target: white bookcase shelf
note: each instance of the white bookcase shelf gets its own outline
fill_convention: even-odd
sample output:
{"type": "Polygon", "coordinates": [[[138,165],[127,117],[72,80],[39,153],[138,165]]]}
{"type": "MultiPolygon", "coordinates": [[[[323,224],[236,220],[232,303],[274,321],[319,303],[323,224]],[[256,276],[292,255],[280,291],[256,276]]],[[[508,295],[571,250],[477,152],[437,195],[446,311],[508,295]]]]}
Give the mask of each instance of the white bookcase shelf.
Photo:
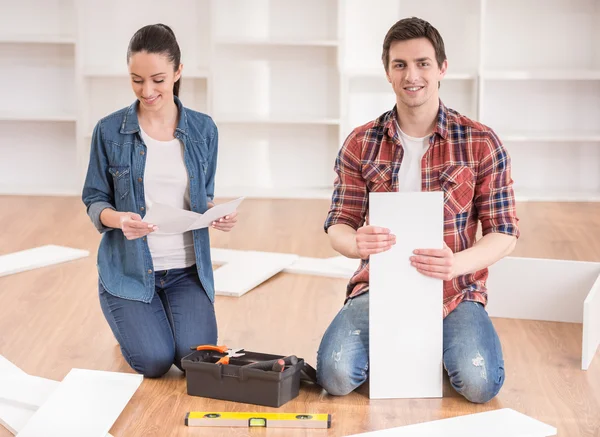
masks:
{"type": "Polygon", "coordinates": [[[444,104],[493,128],[510,152],[518,201],[600,201],[600,26],[599,0],[554,0],[540,4],[515,0],[377,0],[377,5],[361,0],[175,0],[165,9],[163,0],[106,1],[101,8],[92,0],[1,0],[4,13],[0,15],[0,67],[9,81],[0,82],[0,93],[7,97],[0,102],[0,150],[4,159],[0,163],[0,193],[79,194],[88,162],[91,132],[98,119],[135,101],[126,64],[126,49],[133,32],[146,24],[162,22],[173,27],[182,50],[183,74],[180,94],[185,106],[210,114],[219,127],[220,140],[216,196],[331,199],[334,160],[342,143],[353,128],[371,120],[393,107],[396,100],[381,63],[381,47],[386,32],[400,17],[419,16],[431,22],[443,35],[450,66],[439,91],[444,104]],[[24,141],[17,134],[26,129],[24,141]]]}
{"type": "Polygon", "coordinates": [[[51,122],[73,122],[77,121],[77,116],[73,114],[67,114],[35,112],[21,112],[21,113],[14,111],[4,111],[0,113],[0,121],[28,121],[51,122]]]}
{"type": "Polygon", "coordinates": [[[339,125],[340,121],[339,119],[318,118],[302,117],[268,117],[239,115],[221,115],[217,113],[212,115],[216,123],[225,124],[277,124],[300,125],[339,125]]]}
{"type": "Polygon", "coordinates": [[[75,37],[67,35],[54,35],[32,34],[8,34],[0,33],[0,43],[12,43],[35,44],[43,44],[74,45],[76,41],[75,37]]]}
{"type": "Polygon", "coordinates": [[[216,45],[221,46],[229,45],[244,46],[286,46],[315,47],[337,47],[339,43],[337,40],[312,40],[290,39],[242,39],[232,38],[230,39],[223,39],[216,41],[216,45]]]}
{"type": "Polygon", "coordinates": [[[483,72],[483,78],[487,80],[503,80],[508,81],[515,80],[522,81],[533,80],[556,81],[595,81],[600,80],[600,70],[590,70],[491,70],[483,72]]]}

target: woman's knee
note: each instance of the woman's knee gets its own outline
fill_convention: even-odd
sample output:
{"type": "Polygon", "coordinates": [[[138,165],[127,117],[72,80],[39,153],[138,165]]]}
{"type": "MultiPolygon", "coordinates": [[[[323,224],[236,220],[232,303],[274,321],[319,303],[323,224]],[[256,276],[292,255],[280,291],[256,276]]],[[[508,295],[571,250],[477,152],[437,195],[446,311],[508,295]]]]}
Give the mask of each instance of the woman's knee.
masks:
{"type": "Polygon", "coordinates": [[[137,372],[148,378],[159,378],[169,371],[174,362],[174,351],[161,351],[163,352],[155,351],[147,351],[150,353],[146,353],[128,361],[131,367],[137,372]]]}

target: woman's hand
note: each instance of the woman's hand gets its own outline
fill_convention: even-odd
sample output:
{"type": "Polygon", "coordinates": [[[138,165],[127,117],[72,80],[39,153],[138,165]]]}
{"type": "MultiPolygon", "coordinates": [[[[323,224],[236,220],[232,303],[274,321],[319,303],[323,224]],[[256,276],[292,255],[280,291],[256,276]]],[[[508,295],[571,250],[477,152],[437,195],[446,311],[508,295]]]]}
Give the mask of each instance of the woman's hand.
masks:
{"type": "Polygon", "coordinates": [[[127,212],[128,213],[120,213],[120,228],[123,232],[124,235],[128,240],[132,240],[146,236],[150,233],[158,230],[157,226],[144,222],[139,214],[127,212]]]}
{"type": "Polygon", "coordinates": [[[237,222],[237,211],[233,212],[233,213],[219,219],[213,222],[212,225],[213,228],[222,231],[227,232],[231,231],[237,222]]]}

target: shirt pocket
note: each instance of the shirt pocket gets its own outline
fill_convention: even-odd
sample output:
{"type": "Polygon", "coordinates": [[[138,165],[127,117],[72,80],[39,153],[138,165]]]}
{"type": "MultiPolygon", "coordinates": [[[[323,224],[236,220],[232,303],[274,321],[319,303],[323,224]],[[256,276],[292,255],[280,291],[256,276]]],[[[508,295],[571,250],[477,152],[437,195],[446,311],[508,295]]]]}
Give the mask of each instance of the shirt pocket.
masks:
{"type": "Polygon", "coordinates": [[[113,184],[115,192],[115,198],[124,199],[129,193],[131,184],[130,183],[131,179],[129,166],[110,166],[108,169],[113,178],[113,184]]]}
{"type": "Polygon", "coordinates": [[[457,215],[466,212],[472,207],[475,188],[474,177],[473,171],[470,167],[464,166],[451,165],[444,168],[440,173],[440,184],[444,194],[444,210],[452,215],[457,215]]]}
{"type": "Polygon", "coordinates": [[[370,162],[362,165],[362,176],[366,183],[369,192],[375,192],[392,191],[392,167],[391,163],[376,163],[370,162]]]}

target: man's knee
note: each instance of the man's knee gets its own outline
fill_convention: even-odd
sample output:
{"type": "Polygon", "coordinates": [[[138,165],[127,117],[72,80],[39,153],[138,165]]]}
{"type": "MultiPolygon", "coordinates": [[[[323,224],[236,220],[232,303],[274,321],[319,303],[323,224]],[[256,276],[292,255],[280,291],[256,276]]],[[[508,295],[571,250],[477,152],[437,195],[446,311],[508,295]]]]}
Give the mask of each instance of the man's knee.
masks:
{"type": "Polygon", "coordinates": [[[503,384],[503,381],[498,382],[490,381],[477,380],[475,381],[467,381],[461,393],[465,398],[471,402],[481,404],[488,402],[496,396],[500,390],[503,384]]]}
{"type": "Polygon", "coordinates": [[[470,363],[465,367],[461,368],[449,379],[455,390],[471,402],[480,404],[488,402],[498,394],[504,383],[504,372],[503,368],[498,368],[490,369],[482,362],[476,360],[470,363]]]}
{"type": "Polygon", "coordinates": [[[337,365],[340,363],[333,361],[335,362],[322,363],[317,370],[317,380],[320,386],[324,388],[330,395],[339,396],[344,396],[352,392],[366,380],[366,372],[364,379],[353,377],[352,372],[344,365],[337,365]]]}
{"type": "Polygon", "coordinates": [[[367,378],[367,365],[361,367],[355,356],[351,355],[344,355],[342,351],[323,354],[323,350],[320,349],[317,370],[317,381],[329,394],[337,396],[343,396],[350,393],[365,382],[367,378]],[[327,357],[325,360],[321,357],[327,357]]]}

